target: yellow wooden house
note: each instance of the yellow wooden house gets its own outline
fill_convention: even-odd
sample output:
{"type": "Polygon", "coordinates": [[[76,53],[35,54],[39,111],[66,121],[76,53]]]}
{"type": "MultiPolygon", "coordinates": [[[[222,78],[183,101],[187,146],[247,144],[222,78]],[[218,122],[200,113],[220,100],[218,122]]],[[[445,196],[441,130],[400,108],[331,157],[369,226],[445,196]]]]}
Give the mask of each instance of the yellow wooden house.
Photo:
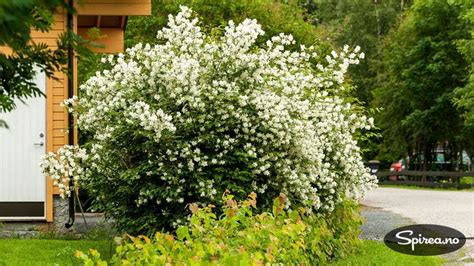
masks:
{"type": "MultiPolygon", "coordinates": [[[[9,126],[8,130],[0,129],[0,221],[24,221],[53,222],[58,215],[56,208],[60,202],[57,188],[53,186],[51,179],[42,175],[39,166],[41,156],[50,151],[54,151],[66,144],[76,143],[77,139],[77,131],[70,135],[66,129],[71,125],[71,120],[66,110],[59,105],[62,101],[77,93],[77,60],[71,55],[69,65],[73,70],[73,75],[68,77],[65,73],[59,72],[55,74],[56,79],[47,78],[43,73],[37,73],[36,80],[37,86],[43,90],[46,96],[28,99],[25,103],[18,102],[15,111],[0,114],[0,119],[5,120],[9,126]]],[[[90,28],[96,27],[101,30],[102,37],[93,41],[102,44],[101,48],[95,48],[98,52],[111,53],[117,53],[122,51],[124,47],[124,30],[129,16],[151,15],[151,0],[80,0],[74,2],[75,14],[68,13],[65,9],[58,10],[54,16],[54,24],[49,32],[32,32],[32,41],[39,43],[45,43],[54,49],[59,35],[69,29],[88,39],[87,33],[90,28]]],[[[13,52],[7,47],[0,47],[0,53],[9,53],[13,52]]]]}

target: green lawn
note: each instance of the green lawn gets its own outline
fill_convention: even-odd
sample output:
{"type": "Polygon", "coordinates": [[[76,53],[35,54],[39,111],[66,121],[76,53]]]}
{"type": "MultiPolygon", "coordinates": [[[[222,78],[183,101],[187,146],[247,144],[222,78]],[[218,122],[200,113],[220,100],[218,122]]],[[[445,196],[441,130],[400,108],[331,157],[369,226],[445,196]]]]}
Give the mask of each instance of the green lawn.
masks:
{"type": "Polygon", "coordinates": [[[364,240],[361,248],[359,251],[345,259],[337,261],[330,265],[338,265],[342,266],[355,265],[359,266],[382,265],[404,265],[402,266],[421,265],[427,266],[436,265],[443,265],[444,260],[440,257],[426,256],[415,256],[402,254],[394,251],[385,246],[383,242],[376,241],[364,240]]]}
{"type": "Polygon", "coordinates": [[[74,254],[76,250],[82,250],[87,251],[90,247],[99,250],[103,257],[109,255],[114,248],[111,241],[101,240],[102,241],[82,240],[48,240],[34,239],[30,240],[16,239],[0,239],[0,266],[20,265],[24,266],[33,265],[80,265],[80,263],[75,259],[74,254]]]}
{"type": "MultiPolygon", "coordinates": [[[[35,240],[5,239],[0,241],[0,265],[27,265],[80,265],[73,255],[76,250],[87,250],[91,248],[97,249],[101,253],[102,257],[109,256],[112,248],[112,242],[108,241],[74,240],[35,240]]],[[[363,266],[370,265],[442,265],[443,261],[440,257],[431,257],[411,256],[398,253],[391,250],[385,246],[382,242],[372,241],[364,241],[360,250],[355,254],[343,260],[339,260],[331,265],[359,265],[363,266]]]]}

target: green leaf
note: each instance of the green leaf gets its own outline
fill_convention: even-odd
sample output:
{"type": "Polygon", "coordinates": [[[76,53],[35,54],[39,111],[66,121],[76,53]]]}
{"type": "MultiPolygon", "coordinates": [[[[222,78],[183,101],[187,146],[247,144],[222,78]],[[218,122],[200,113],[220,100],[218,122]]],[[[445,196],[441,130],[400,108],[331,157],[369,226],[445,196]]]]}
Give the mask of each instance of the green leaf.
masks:
{"type": "Polygon", "coordinates": [[[189,228],[186,226],[180,226],[177,230],[176,232],[178,240],[182,241],[183,240],[186,238],[187,240],[191,239],[189,232],[189,228]]]}

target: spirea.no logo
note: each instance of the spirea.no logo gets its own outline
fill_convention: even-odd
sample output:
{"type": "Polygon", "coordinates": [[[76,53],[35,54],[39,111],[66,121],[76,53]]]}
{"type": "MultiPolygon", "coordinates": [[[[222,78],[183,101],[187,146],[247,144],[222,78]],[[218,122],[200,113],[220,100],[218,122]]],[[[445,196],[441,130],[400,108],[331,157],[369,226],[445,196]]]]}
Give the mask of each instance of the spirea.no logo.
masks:
{"type": "Polygon", "coordinates": [[[444,226],[429,224],[421,224],[417,225],[413,225],[401,227],[391,231],[384,238],[384,243],[393,250],[406,254],[423,256],[438,255],[453,252],[463,247],[466,242],[466,237],[460,232],[452,228],[444,226]]]}

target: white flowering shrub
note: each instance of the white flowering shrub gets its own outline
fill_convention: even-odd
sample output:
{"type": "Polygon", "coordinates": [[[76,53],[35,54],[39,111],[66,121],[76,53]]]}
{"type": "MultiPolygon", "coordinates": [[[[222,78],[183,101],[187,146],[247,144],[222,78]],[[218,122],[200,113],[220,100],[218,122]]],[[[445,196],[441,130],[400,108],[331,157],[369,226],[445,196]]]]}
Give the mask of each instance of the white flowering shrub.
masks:
{"type": "MultiPolygon", "coordinates": [[[[86,174],[79,175],[81,182],[89,187],[96,198],[96,207],[112,215],[122,228],[135,231],[182,222],[186,203],[196,202],[204,204],[215,201],[227,189],[237,196],[244,196],[253,191],[259,192],[261,204],[270,206],[272,199],[282,192],[289,196],[288,205],[297,204],[314,211],[329,212],[348,192],[358,197],[375,184],[376,180],[363,165],[354,133],[361,129],[370,128],[372,120],[356,113],[353,107],[338,96],[345,89],[344,76],[350,64],[357,64],[364,54],[346,46],[340,53],[334,52],[319,64],[312,47],[303,47],[298,51],[287,50],[286,46],[294,44],[293,36],[281,34],[268,40],[265,47],[255,47],[256,39],[264,33],[256,20],[247,19],[237,26],[231,20],[220,38],[211,37],[202,32],[189,8],[183,7],[177,17],[170,16],[168,26],[157,33],[158,45],[138,45],[117,56],[109,56],[101,61],[109,67],[91,78],[81,88],[83,94],[78,101],[69,101],[68,105],[78,114],[78,126],[92,135],[87,148],[86,174]]],[[[47,172],[52,175],[64,174],[47,172]]]]}
{"type": "Polygon", "coordinates": [[[74,187],[70,186],[71,176],[77,185],[81,176],[85,173],[83,166],[84,162],[87,158],[86,150],[76,146],[66,145],[62,147],[55,153],[50,152],[42,158],[42,161],[40,165],[42,172],[49,176],[53,179],[54,185],[58,187],[60,195],[63,198],[70,197],[74,187]]]}

